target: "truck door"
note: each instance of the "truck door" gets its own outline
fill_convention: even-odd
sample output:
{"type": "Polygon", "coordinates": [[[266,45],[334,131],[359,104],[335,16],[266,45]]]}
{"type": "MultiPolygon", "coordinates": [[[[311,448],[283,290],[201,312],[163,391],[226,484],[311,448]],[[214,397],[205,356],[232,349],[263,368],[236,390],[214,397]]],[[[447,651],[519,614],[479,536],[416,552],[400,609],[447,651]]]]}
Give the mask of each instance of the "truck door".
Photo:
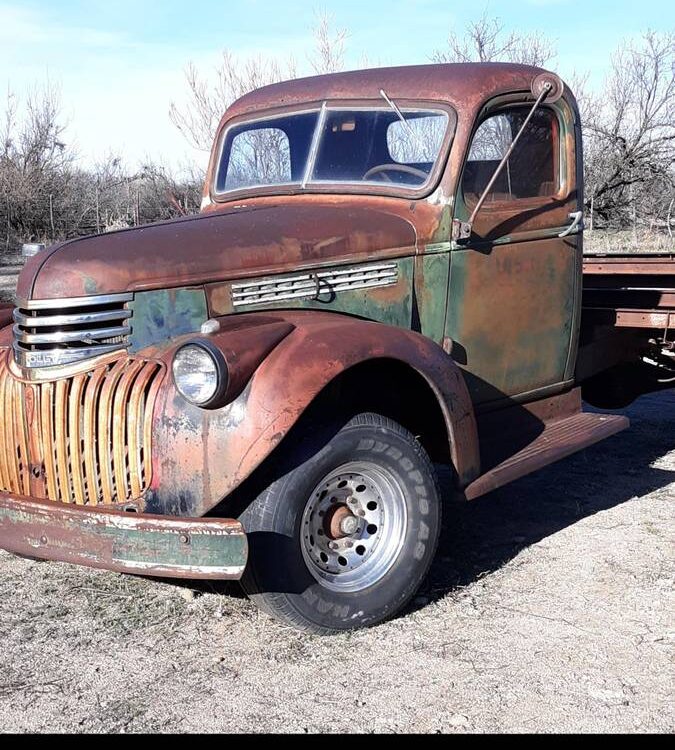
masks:
{"type": "MultiPolygon", "coordinates": [[[[576,138],[574,110],[563,100],[537,110],[475,220],[470,240],[452,246],[446,334],[453,342],[453,356],[464,369],[475,404],[485,404],[519,396],[519,400],[532,400],[565,387],[573,377],[580,311],[582,243],[580,231],[565,237],[558,236],[570,229],[570,214],[581,210],[580,165],[575,148],[576,138]]],[[[466,222],[533,105],[521,99],[519,103],[503,99],[484,109],[476,125],[457,191],[455,218],[466,222]]]]}

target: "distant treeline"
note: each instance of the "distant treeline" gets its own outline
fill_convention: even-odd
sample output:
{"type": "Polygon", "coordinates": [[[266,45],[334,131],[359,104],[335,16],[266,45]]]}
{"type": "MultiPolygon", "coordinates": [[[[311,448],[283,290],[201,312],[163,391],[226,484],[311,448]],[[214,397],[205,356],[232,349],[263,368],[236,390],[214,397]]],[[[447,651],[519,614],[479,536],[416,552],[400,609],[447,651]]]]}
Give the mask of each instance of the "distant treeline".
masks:
{"type": "MultiPolygon", "coordinates": [[[[49,242],[195,213],[199,210],[203,177],[196,167],[178,177],[162,163],[150,163],[131,170],[119,156],[110,156],[94,167],[83,167],[67,138],[60,111],[59,95],[51,86],[21,96],[9,93],[0,128],[0,243],[6,260],[17,254],[23,242],[49,242]]],[[[587,225],[596,229],[655,231],[672,238],[675,222],[675,31],[650,32],[622,44],[607,62],[605,84],[598,90],[590,93],[582,70],[569,81],[580,103],[584,135],[587,225]]],[[[226,50],[218,69],[204,73],[189,65],[187,74],[188,102],[184,108],[171,105],[171,119],[195,149],[208,150],[219,119],[235,98],[259,86],[298,76],[296,61],[260,57],[241,60],[226,50]]],[[[435,62],[506,61],[533,64],[555,70],[556,46],[545,34],[507,33],[499,20],[484,15],[459,33],[450,34],[446,48],[432,53],[435,62]]],[[[314,32],[314,46],[304,55],[313,73],[321,73],[344,70],[348,30],[333,30],[326,15],[319,17],[314,32]]]]}

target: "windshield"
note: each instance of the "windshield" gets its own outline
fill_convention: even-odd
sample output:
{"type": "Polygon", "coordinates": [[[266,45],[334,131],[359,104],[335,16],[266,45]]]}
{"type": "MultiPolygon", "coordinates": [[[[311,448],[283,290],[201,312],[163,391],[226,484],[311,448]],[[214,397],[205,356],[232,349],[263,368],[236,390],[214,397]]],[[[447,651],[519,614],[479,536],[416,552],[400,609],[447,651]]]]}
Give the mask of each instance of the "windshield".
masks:
{"type": "Polygon", "coordinates": [[[405,121],[392,107],[380,108],[333,108],[325,106],[319,110],[297,112],[243,123],[229,128],[225,134],[215,190],[220,193],[271,186],[296,186],[301,188],[330,183],[361,184],[420,189],[428,183],[441,153],[449,122],[448,113],[436,110],[401,109],[405,121]]]}

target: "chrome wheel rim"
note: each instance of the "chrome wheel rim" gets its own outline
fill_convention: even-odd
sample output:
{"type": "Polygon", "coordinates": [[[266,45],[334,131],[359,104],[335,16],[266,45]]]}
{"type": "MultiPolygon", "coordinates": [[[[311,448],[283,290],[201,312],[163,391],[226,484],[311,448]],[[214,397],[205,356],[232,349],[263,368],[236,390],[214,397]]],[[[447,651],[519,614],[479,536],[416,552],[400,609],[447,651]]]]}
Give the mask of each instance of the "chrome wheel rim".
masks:
{"type": "Polygon", "coordinates": [[[365,462],[344,464],[326,476],[313,491],[306,505],[301,522],[301,545],[303,557],[311,574],[325,587],[333,591],[354,592],[363,590],[375,584],[389,571],[401,552],[407,527],[407,511],[403,489],[394,475],[380,466],[365,462]]]}

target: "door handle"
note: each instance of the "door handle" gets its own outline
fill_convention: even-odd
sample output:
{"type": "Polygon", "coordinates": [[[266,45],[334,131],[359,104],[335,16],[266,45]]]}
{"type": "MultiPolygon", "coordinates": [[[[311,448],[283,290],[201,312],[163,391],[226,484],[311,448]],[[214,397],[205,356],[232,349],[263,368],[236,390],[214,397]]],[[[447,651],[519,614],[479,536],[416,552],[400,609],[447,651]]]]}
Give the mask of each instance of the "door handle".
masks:
{"type": "Polygon", "coordinates": [[[580,211],[569,214],[569,218],[573,220],[573,222],[565,231],[558,235],[559,238],[565,238],[576,232],[582,226],[583,220],[583,213],[584,212],[580,211]]]}

